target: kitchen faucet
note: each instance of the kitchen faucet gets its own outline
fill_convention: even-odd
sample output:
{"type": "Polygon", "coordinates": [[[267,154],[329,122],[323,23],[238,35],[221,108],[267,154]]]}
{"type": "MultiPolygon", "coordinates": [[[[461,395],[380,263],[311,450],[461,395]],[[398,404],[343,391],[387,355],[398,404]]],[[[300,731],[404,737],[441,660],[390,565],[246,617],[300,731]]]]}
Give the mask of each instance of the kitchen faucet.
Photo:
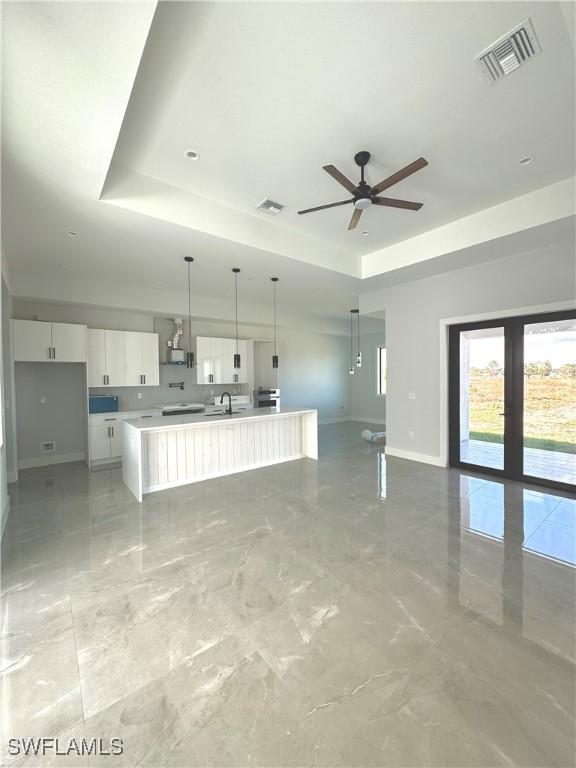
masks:
{"type": "Polygon", "coordinates": [[[221,404],[223,403],[225,395],[226,396],[228,396],[229,400],[229,405],[225,412],[226,414],[230,415],[233,413],[232,408],[232,403],[231,396],[229,392],[223,392],[221,396],[220,403],[221,404]]]}

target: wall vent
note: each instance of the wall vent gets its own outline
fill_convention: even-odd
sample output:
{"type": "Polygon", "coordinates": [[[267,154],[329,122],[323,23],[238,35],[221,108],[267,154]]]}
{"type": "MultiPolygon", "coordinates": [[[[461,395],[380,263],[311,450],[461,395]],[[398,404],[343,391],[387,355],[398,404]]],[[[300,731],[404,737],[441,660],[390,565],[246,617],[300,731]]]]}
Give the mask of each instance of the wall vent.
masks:
{"type": "Polygon", "coordinates": [[[485,76],[491,84],[499,81],[541,53],[542,49],[531,20],[526,20],[493,43],[476,56],[475,60],[479,62],[485,76]]]}
{"type": "Polygon", "coordinates": [[[41,452],[43,453],[54,452],[55,450],[55,442],[51,441],[47,442],[45,442],[41,444],[41,452]]]}
{"type": "Polygon", "coordinates": [[[257,209],[266,213],[270,215],[276,215],[282,211],[284,207],[282,204],[273,201],[269,199],[265,199],[257,205],[257,209]]]}

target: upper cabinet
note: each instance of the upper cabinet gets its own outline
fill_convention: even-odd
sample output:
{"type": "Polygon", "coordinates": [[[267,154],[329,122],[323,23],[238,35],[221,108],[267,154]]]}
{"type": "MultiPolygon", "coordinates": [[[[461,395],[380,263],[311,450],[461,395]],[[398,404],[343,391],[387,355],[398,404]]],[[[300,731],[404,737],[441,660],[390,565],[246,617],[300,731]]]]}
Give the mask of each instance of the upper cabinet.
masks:
{"type": "Polygon", "coordinates": [[[88,329],[88,387],[159,386],[159,349],[158,334],[150,333],[96,329],[88,329]]]}
{"type": "Polygon", "coordinates": [[[12,320],[14,358],[15,362],[87,362],[86,328],[84,325],[24,320],[12,320]]]}
{"type": "Polygon", "coordinates": [[[248,383],[247,357],[248,343],[244,340],[238,340],[238,351],[241,357],[241,369],[234,369],[234,355],[236,351],[236,340],[210,337],[196,337],[196,368],[198,384],[223,384],[248,383]]]}
{"type": "Polygon", "coordinates": [[[158,335],[153,333],[129,332],[124,332],[125,338],[125,386],[159,386],[159,346],[158,335]]]}

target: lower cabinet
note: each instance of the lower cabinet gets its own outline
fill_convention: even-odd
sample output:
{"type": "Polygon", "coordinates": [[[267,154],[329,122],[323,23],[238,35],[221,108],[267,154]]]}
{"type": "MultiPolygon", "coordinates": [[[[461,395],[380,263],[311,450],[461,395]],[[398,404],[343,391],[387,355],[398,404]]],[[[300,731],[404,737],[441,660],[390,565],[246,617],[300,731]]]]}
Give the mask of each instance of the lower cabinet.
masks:
{"type": "Polygon", "coordinates": [[[146,419],[159,414],[156,410],[147,412],[121,412],[106,414],[91,414],[89,418],[90,463],[112,461],[119,461],[122,457],[123,448],[122,437],[123,421],[130,419],[146,419]]]}
{"type": "Polygon", "coordinates": [[[91,461],[96,461],[105,459],[120,458],[122,454],[122,438],[121,433],[122,425],[121,421],[113,424],[106,425],[102,424],[98,425],[94,425],[90,427],[90,455],[91,461]]]}

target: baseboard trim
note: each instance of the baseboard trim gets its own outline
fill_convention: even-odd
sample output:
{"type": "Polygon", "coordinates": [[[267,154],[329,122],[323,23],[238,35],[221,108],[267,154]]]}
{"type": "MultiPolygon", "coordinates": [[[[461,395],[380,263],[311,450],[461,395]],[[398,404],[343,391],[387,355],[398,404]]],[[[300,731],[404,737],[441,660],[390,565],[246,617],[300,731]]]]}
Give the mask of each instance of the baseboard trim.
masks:
{"type": "Polygon", "coordinates": [[[386,420],[381,418],[363,417],[355,416],[350,418],[347,420],[351,421],[386,426],[386,420]]]}
{"type": "Polygon", "coordinates": [[[49,455],[27,459],[20,459],[18,465],[20,469],[24,469],[40,467],[85,460],[85,453],[82,452],[75,453],[63,454],[52,456],[49,455]]]}
{"type": "Polygon", "coordinates": [[[348,417],[333,417],[335,418],[320,419],[317,424],[320,426],[333,424],[346,422],[352,420],[348,417]]]}
{"type": "Polygon", "coordinates": [[[417,462],[424,463],[440,467],[445,467],[446,465],[439,456],[418,453],[401,449],[397,449],[390,446],[386,446],[385,453],[390,456],[417,462]]]}

